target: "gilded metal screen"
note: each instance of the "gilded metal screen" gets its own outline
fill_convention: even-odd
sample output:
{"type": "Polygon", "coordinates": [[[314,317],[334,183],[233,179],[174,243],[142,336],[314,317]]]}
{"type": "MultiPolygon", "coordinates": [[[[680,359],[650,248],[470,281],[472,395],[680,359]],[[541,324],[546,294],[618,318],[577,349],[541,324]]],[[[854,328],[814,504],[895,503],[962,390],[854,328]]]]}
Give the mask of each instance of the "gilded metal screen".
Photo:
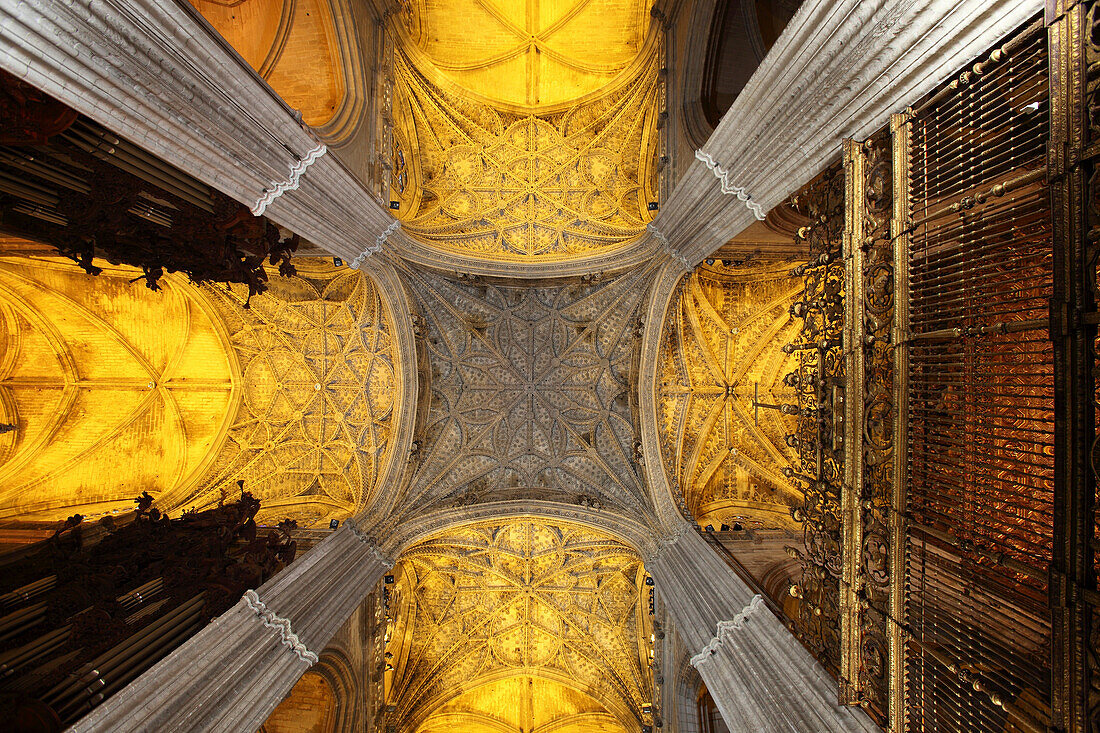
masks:
{"type": "Polygon", "coordinates": [[[910,145],[909,307],[907,577],[905,588],[907,711],[911,731],[1042,731],[1050,722],[1050,629],[1047,582],[1053,546],[1054,458],[1054,376],[1048,312],[1053,280],[1050,200],[1046,182],[1045,153],[1049,131],[1047,45],[1042,22],[1036,22],[951,81],[912,115],[910,145]]]}

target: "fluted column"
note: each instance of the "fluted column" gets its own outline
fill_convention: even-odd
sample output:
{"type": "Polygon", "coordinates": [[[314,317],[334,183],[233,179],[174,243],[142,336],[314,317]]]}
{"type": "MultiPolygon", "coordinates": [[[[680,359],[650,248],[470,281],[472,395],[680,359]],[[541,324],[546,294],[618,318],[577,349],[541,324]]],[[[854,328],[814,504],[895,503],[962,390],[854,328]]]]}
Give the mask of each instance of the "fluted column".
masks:
{"type": "Polygon", "coordinates": [[[370,540],[361,534],[352,522],[346,524],[254,592],[249,590],[237,604],[152,668],[75,724],[70,731],[255,731],[289,691],[392,563],[385,559],[370,540]]]}
{"type": "Polygon", "coordinates": [[[351,260],[376,240],[394,220],[383,207],[233,50],[185,0],[0,0],[0,66],[175,166],[330,251],[351,260]]]}
{"type": "Polygon", "coordinates": [[[714,251],[808,181],[840,155],[843,138],[863,139],[887,122],[891,113],[901,112],[952,73],[957,71],[1044,8],[1042,0],[806,0],[718,125],[661,208],[654,225],[693,264],[714,251]]]}
{"type": "Polygon", "coordinates": [[[677,631],[692,656],[691,662],[697,669],[731,730],[758,733],[845,733],[880,730],[861,709],[838,705],[836,683],[743,581],[728,566],[694,529],[685,524],[677,537],[646,562],[677,631]]]}

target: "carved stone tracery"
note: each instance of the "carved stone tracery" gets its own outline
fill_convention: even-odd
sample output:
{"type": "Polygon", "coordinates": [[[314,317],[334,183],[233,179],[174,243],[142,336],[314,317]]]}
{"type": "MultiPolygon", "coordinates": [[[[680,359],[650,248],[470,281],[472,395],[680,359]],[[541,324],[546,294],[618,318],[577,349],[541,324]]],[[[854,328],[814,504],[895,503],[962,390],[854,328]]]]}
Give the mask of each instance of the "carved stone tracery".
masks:
{"type": "MultiPolygon", "coordinates": [[[[590,723],[608,731],[631,730],[653,721],[642,718],[641,708],[652,700],[652,678],[648,665],[650,622],[645,610],[644,572],[637,554],[608,535],[570,525],[529,519],[485,523],[449,530],[408,550],[395,570],[397,580],[390,602],[395,625],[389,650],[395,662],[393,699],[398,709],[386,721],[408,731],[434,730],[439,715],[459,726],[474,725],[475,717],[462,717],[463,705],[447,705],[469,689],[491,700],[494,688],[516,678],[546,681],[591,697],[605,708],[602,714],[592,710],[590,723]]],[[[520,700],[493,712],[506,724],[520,700]]]]}
{"type": "Polygon", "coordinates": [[[658,199],[656,186],[659,34],[651,29],[643,3],[612,3],[596,0],[537,13],[509,8],[487,11],[482,3],[451,7],[428,3],[409,3],[393,26],[399,47],[394,54],[394,148],[413,163],[402,171],[399,187],[393,189],[406,229],[436,248],[486,258],[528,261],[557,261],[592,254],[638,237],[652,217],[647,204],[658,199]],[[577,29],[585,23],[619,23],[599,32],[600,44],[586,44],[577,29]]]}
{"type": "Polygon", "coordinates": [[[416,272],[407,273],[409,285],[428,325],[426,341],[431,373],[431,403],[417,469],[411,480],[408,499],[422,509],[437,504],[466,504],[500,499],[541,498],[614,507],[642,517],[647,501],[641,467],[635,462],[631,386],[635,342],[634,327],[646,293],[649,275],[643,271],[597,283],[538,288],[514,288],[491,285],[467,285],[439,276],[416,272]]]}

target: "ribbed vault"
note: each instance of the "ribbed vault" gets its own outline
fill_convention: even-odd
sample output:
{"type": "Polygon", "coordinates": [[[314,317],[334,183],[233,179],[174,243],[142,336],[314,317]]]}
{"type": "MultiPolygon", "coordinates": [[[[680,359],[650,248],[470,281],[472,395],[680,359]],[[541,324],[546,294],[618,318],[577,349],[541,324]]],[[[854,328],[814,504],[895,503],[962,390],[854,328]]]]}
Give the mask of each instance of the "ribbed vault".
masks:
{"type": "Polygon", "coordinates": [[[262,502],[261,520],[275,522],[290,516],[303,527],[322,526],[365,509],[383,477],[399,415],[401,389],[389,310],[373,280],[328,260],[297,258],[298,275],[286,279],[272,273],[269,290],[247,302],[244,286],[197,288],[176,275],[166,276],[158,293],[131,282],[141,271],[113,266],[94,278],[61,258],[0,259],[0,314],[4,341],[0,372],[0,405],[3,421],[18,428],[0,436],[0,472],[6,488],[0,495],[0,515],[49,520],[80,512],[94,515],[133,508],[133,497],[148,490],[164,512],[208,508],[239,493],[239,481],[262,502]]]}
{"type": "Polygon", "coordinates": [[[642,518],[649,503],[642,471],[635,454],[635,424],[631,403],[638,320],[651,274],[641,269],[613,280],[547,287],[514,287],[464,282],[416,270],[403,274],[419,310],[430,372],[430,406],[404,504],[418,511],[501,500],[538,499],[611,507],[642,518]]]}
{"type": "Polygon", "coordinates": [[[799,326],[788,310],[801,291],[800,280],[787,276],[793,262],[725,266],[719,262],[702,266],[680,284],[663,331],[658,370],[658,419],[663,465],[673,483],[680,487],[690,512],[703,523],[774,527],[793,526],[788,509],[802,501],[798,491],[781,472],[797,454],[786,442],[786,434],[794,432],[794,418],[774,408],[794,400],[794,391],[782,381],[796,367],[793,358],[780,351],[791,340],[799,326]]]}
{"type": "Polygon", "coordinates": [[[394,669],[387,702],[397,709],[388,720],[401,730],[433,732],[449,725],[461,730],[528,731],[540,729],[599,731],[636,730],[644,721],[642,709],[652,701],[652,681],[648,665],[651,648],[643,569],[637,553],[608,535],[567,523],[528,518],[490,521],[445,531],[405,551],[394,572],[397,580],[389,599],[394,622],[388,648],[394,669]]]}
{"type": "Polygon", "coordinates": [[[408,231],[434,249],[483,261],[505,260],[538,266],[593,255],[637,237],[653,216],[647,204],[656,200],[657,118],[659,111],[659,34],[650,32],[649,0],[560,0],[537,3],[498,3],[493,0],[466,0],[456,3],[422,0],[405,4],[391,25],[396,37],[391,199],[401,204],[397,214],[408,231]]]}

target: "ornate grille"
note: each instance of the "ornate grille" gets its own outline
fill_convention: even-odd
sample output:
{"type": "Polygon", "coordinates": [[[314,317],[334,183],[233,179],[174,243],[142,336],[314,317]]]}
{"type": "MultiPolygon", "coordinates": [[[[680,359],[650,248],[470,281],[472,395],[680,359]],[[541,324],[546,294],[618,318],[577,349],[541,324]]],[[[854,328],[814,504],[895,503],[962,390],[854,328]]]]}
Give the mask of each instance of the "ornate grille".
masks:
{"type": "Polygon", "coordinates": [[[1054,532],[1054,370],[1048,311],[1053,284],[1052,231],[1045,153],[1049,131],[1047,42],[1041,21],[1035,23],[949,82],[911,116],[910,149],[909,306],[907,576],[905,591],[907,619],[907,710],[911,731],[1042,731],[1050,722],[1050,618],[1047,601],[1054,532]]]}
{"type": "Polygon", "coordinates": [[[840,163],[829,168],[799,192],[794,200],[795,208],[812,221],[797,234],[808,246],[811,260],[792,272],[804,277],[805,288],[802,299],[791,306],[791,314],[804,320],[800,336],[783,350],[797,355],[799,367],[784,380],[798,392],[797,446],[799,455],[798,470],[784,470],[806,488],[804,505],[795,511],[795,517],[804,524],[805,553],[798,552],[803,571],[799,587],[802,598],[800,626],[804,643],[832,675],[841,674],[840,587],[843,572],[841,498],[844,477],[843,394],[845,371],[843,352],[845,264],[841,253],[844,227],[845,176],[840,163]]]}

